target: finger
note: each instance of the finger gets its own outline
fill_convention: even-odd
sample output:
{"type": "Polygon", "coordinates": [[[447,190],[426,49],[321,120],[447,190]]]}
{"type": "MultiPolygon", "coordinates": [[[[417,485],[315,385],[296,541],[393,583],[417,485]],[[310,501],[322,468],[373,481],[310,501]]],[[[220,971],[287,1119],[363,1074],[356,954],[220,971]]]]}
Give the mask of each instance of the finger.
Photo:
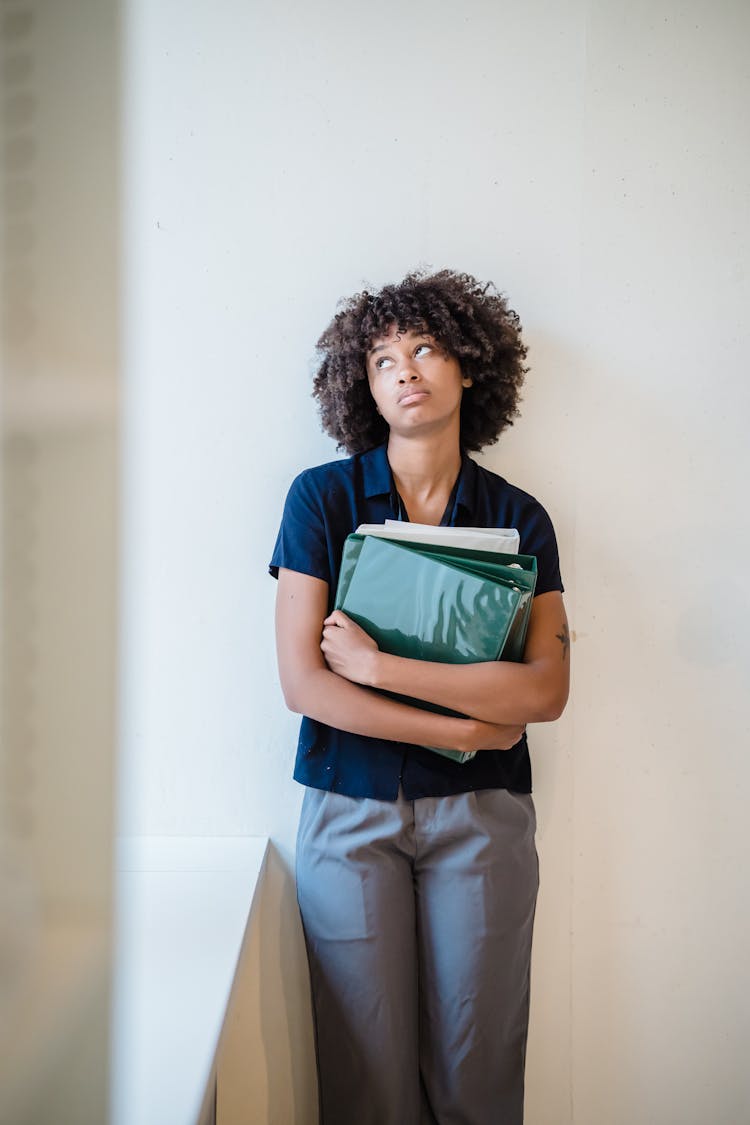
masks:
{"type": "Polygon", "coordinates": [[[323,625],[330,625],[340,627],[342,627],[348,624],[350,619],[340,610],[334,610],[324,621],[323,625]]]}

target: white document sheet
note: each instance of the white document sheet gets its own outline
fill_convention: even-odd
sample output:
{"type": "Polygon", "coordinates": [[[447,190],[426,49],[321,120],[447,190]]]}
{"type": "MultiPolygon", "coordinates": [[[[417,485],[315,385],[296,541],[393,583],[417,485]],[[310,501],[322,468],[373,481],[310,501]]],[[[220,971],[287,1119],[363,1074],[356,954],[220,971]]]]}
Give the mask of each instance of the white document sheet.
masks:
{"type": "Polygon", "coordinates": [[[357,534],[364,534],[440,546],[447,545],[470,550],[481,550],[499,553],[515,554],[519,553],[520,537],[517,529],[497,528],[481,528],[439,527],[395,520],[386,520],[384,524],[362,524],[357,529],[357,534]]]}

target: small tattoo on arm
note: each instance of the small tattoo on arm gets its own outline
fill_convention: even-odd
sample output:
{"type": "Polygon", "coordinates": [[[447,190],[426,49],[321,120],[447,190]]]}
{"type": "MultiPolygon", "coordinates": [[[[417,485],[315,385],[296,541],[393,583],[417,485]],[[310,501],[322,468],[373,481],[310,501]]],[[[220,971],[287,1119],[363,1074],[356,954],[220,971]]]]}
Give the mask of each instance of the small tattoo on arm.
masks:
{"type": "Polygon", "coordinates": [[[565,661],[567,657],[570,644],[570,635],[568,626],[566,622],[562,627],[562,632],[556,635],[557,639],[561,642],[562,648],[562,660],[565,661]]]}

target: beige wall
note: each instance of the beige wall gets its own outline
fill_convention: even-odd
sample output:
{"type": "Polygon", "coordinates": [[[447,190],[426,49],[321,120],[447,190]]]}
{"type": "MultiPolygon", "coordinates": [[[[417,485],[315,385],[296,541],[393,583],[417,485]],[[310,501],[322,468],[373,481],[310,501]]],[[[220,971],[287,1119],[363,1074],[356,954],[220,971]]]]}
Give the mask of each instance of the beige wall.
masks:
{"type": "MultiPolygon", "coordinates": [[[[124,513],[123,823],[135,833],[269,833],[289,864],[300,795],[290,778],[297,721],[285,714],[272,660],[272,582],[265,575],[286,487],[297,469],[335,454],[318,430],[308,392],[312,344],[343,293],[396,278],[416,263],[462,268],[496,281],[520,312],[533,351],[523,417],[485,461],[544,501],[557,524],[575,641],[574,699],[560,724],[532,732],[542,876],[534,966],[527,1112],[530,1125],[735,1125],[750,1113],[745,1062],[748,908],[740,874],[746,859],[748,600],[743,561],[750,545],[742,490],[748,471],[746,349],[748,7],[740,2],[530,3],[249,5],[132,1],[127,6],[125,192],[127,407],[124,513]]],[[[269,1053],[279,1120],[314,1121],[304,986],[277,990],[283,1010],[269,1053]]],[[[268,952],[277,981],[300,950],[292,921],[268,952]]],[[[293,917],[288,872],[278,900],[293,917]]]]}

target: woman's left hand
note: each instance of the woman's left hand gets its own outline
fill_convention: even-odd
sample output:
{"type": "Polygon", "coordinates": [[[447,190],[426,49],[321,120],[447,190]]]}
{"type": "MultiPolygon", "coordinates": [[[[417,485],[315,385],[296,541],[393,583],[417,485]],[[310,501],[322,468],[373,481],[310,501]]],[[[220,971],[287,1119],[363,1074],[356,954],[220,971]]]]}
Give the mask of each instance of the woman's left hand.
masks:
{"type": "Polygon", "coordinates": [[[372,685],[374,678],[374,668],[379,650],[375,641],[359,626],[340,610],[335,610],[324,620],[321,648],[329,668],[335,673],[353,682],[365,685],[372,685]]]}

